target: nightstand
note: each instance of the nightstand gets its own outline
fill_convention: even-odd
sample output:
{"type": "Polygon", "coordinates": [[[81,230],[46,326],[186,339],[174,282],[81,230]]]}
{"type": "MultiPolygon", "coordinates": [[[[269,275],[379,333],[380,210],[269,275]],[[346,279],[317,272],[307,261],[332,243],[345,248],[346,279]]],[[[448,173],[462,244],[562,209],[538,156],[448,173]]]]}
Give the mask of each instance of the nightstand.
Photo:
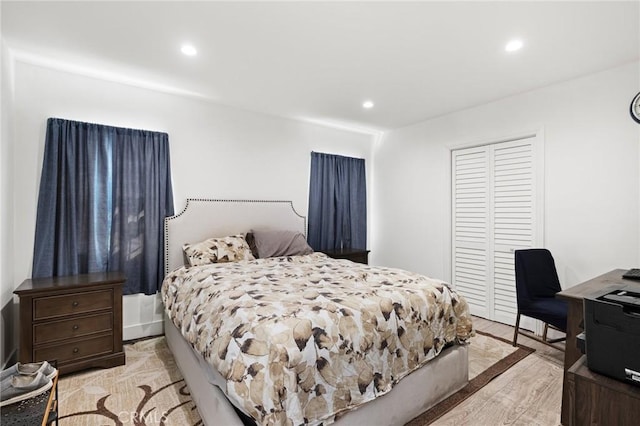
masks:
{"type": "Polygon", "coordinates": [[[337,259],[344,259],[352,261],[357,263],[368,264],[368,256],[369,250],[363,249],[343,249],[339,250],[331,250],[321,251],[330,257],[337,259]]]}
{"type": "Polygon", "coordinates": [[[125,358],[122,343],[122,285],[126,279],[121,272],[108,272],[73,276],[26,279],[14,292],[20,298],[20,342],[19,361],[25,363],[46,360],[56,360],[60,374],[96,367],[108,368],[125,364],[125,358]]]}

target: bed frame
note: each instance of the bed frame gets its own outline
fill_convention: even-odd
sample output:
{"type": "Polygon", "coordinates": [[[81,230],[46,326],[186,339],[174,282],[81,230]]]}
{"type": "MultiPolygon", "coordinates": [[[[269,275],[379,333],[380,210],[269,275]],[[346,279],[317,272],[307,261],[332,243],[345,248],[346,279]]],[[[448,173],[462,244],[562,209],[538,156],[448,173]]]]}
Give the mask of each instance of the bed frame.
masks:
{"type": "MultiPolygon", "coordinates": [[[[266,229],[286,229],[299,231],[306,235],[306,218],[297,213],[290,201],[236,200],[222,200],[189,198],[183,212],[165,219],[165,274],[184,264],[182,249],[184,243],[201,241],[210,237],[219,237],[243,233],[253,228],[266,229]]],[[[468,381],[468,346],[453,346],[445,350],[436,358],[400,381],[390,392],[340,417],[334,424],[341,426],[357,424],[388,425],[402,425],[465,386],[468,381]]],[[[242,425],[242,422],[220,388],[213,383],[219,382],[215,372],[182,336],[165,314],[165,333],[168,345],[184,378],[205,425],[242,425]]]]}

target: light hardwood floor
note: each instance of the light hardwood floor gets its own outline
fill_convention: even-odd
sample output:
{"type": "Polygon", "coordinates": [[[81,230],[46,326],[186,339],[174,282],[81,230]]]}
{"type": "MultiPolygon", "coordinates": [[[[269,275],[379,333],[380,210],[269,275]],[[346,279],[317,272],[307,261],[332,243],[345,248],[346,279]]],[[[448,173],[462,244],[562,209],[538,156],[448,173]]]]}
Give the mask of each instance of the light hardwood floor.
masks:
{"type": "MultiPolygon", "coordinates": [[[[562,393],[563,366],[564,352],[549,347],[536,341],[520,335],[517,342],[537,350],[525,358],[435,422],[434,425],[485,425],[489,426],[500,425],[559,425],[562,393]]],[[[513,340],[513,327],[479,318],[474,318],[474,328],[509,340],[513,340]]]]}

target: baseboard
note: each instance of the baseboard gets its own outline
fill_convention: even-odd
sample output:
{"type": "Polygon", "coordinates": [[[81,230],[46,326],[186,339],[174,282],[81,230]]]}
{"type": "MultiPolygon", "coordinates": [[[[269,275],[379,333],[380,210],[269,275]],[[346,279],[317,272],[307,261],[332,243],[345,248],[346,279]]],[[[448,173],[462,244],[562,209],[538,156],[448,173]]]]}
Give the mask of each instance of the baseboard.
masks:
{"type": "Polygon", "coordinates": [[[123,327],[123,341],[133,340],[142,338],[147,337],[160,335],[164,334],[163,324],[163,320],[162,319],[147,323],[131,325],[123,327]]]}

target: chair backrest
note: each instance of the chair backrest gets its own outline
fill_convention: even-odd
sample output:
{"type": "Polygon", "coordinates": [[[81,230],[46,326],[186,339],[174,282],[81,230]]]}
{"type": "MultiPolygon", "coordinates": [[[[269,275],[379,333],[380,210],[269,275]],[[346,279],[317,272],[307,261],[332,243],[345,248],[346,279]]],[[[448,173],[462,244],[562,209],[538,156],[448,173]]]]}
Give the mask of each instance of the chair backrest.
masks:
{"type": "Polygon", "coordinates": [[[546,249],[524,249],[515,251],[515,276],[518,304],[525,303],[532,299],[542,297],[553,297],[561,288],[556,269],[554,260],[550,252],[546,249]]]}

